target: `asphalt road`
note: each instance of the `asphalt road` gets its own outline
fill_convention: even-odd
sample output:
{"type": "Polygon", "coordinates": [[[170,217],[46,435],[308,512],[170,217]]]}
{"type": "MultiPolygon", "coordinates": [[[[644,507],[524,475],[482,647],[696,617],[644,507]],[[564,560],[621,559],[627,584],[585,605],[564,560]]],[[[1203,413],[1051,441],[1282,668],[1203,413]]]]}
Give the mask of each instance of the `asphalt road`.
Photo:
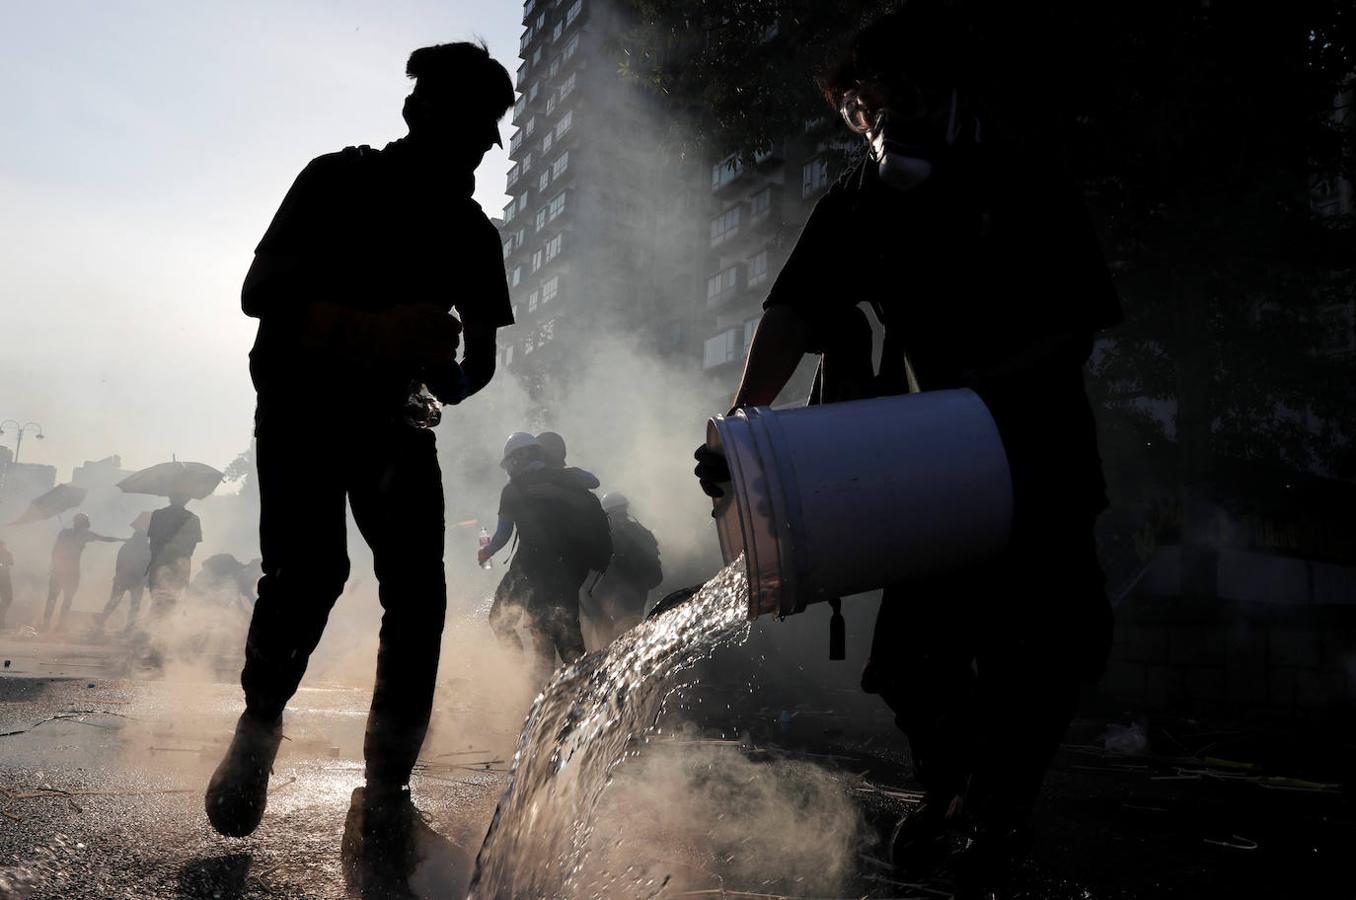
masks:
{"type": "MultiPolygon", "coordinates": [[[[320,684],[303,688],[291,707],[263,827],[245,841],[221,838],[206,823],[200,794],[239,709],[238,688],[227,679],[153,679],[119,664],[106,648],[0,641],[0,654],[11,661],[0,684],[0,898],[375,898],[385,893],[346,882],[339,850],[351,790],[361,782],[360,744],[368,694],[359,687],[320,684]]],[[[945,882],[904,885],[884,863],[881,839],[911,802],[905,746],[867,699],[843,697],[758,698],[724,704],[721,684],[705,684],[693,699],[728,710],[678,732],[665,731],[621,767],[605,799],[576,892],[579,896],[730,897],[946,897],[945,882]]],[[[1081,722],[1048,781],[1038,816],[1039,836],[1018,875],[1023,897],[1056,900],[1079,898],[1356,897],[1356,867],[1350,862],[1356,819],[1345,791],[1314,770],[1284,770],[1295,758],[1249,763],[1245,747],[1196,724],[1165,738],[1151,726],[1149,745],[1129,755],[1109,754],[1099,746],[1106,722],[1081,722]]],[[[505,784],[515,736],[511,729],[482,731],[473,738],[437,726],[449,717],[448,698],[468,695],[466,684],[444,684],[430,744],[412,788],[436,834],[408,887],[412,897],[449,897],[463,893],[470,864],[505,784]]]]}

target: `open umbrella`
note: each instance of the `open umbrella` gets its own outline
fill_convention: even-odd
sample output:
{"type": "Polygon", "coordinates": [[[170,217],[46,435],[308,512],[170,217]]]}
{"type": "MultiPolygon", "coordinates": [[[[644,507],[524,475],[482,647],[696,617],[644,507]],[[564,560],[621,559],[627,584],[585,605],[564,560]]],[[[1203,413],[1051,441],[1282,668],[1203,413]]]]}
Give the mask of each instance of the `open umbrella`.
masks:
{"type": "Polygon", "coordinates": [[[21,524],[39,521],[54,517],[61,513],[79,506],[85,499],[86,489],[69,484],[61,484],[31,501],[27,510],[11,524],[21,524]]]}
{"type": "Polygon", "coordinates": [[[117,486],[125,493],[135,493],[169,497],[178,494],[185,494],[196,499],[201,499],[211,494],[224,477],[222,472],[206,464],[191,462],[172,461],[156,465],[138,472],[122,480],[117,486]]]}

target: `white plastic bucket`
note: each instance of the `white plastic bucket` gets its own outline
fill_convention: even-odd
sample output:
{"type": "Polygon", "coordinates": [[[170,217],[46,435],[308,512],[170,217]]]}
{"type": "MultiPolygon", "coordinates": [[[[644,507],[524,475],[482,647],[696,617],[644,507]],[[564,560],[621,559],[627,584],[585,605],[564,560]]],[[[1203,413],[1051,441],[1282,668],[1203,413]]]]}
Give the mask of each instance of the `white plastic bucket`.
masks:
{"type": "Polygon", "coordinates": [[[706,443],[726,455],[733,478],[715,507],[719,536],[726,564],[745,554],[750,588],[750,619],[766,613],[791,615],[814,603],[963,567],[998,555],[1006,546],[1011,532],[1012,494],[1010,474],[1000,435],[983,401],[969,389],[929,392],[776,411],[762,406],[709,421],[706,443]]]}

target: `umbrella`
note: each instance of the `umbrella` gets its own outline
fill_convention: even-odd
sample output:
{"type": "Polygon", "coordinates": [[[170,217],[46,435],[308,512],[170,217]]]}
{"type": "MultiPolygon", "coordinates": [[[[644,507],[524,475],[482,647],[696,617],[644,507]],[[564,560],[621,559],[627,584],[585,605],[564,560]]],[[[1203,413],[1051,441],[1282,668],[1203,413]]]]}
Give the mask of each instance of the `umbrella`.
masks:
{"type": "Polygon", "coordinates": [[[86,489],[69,484],[61,484],[31,501],[27,511],[11,524],[21,524],[48,519],[80,505],[85,499],[86,489]]]}
{"type": "Polygon", "coordinates": [[[124,493],[140,493],[167,497],[182,493],[196,499],[201,499],[211,494],[224,477],[222,472],[206,464],[191,462],[172,461],[156,465],[136,473],[118,482],[118,486],[124,493]]]}

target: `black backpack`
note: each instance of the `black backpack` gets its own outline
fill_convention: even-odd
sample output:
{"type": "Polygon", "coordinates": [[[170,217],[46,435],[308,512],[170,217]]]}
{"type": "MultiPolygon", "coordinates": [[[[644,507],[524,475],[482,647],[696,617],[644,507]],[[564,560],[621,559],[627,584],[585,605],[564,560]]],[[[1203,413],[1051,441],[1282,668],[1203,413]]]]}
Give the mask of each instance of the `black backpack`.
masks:
{"type": "Polygon", "coordinates": [[[653,534],[636,520],[624,516],[613,520],[613,542],[614,546],[613,569],[647,590],[655,589],[664,580],[658,544],[653,534]]]}
{"type": "Polygon", "coordinates": [[[596,495],[582,486],[574,475],[560,470],[538,470],[521,479],[518,485],[532,522],[518,522],[524,541],[538,541],[553,551],[569,564],[600,572],[606,571],[613,557],[613,544],[609,521],[596,495]]]}

